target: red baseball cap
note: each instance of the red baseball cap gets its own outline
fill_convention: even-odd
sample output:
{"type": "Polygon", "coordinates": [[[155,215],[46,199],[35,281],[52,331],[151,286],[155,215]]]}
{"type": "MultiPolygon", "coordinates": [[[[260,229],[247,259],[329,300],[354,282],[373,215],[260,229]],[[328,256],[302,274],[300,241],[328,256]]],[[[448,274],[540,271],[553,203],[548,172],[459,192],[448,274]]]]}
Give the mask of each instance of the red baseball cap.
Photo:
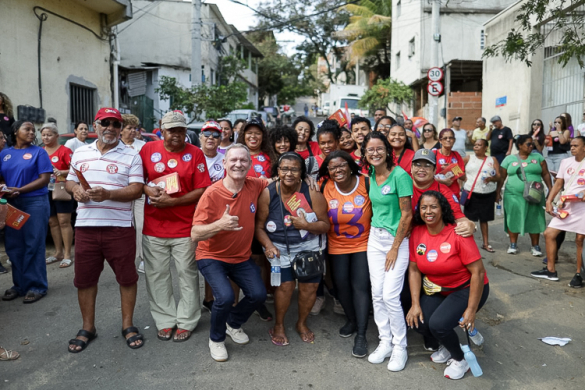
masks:
{"type": "Polygon", "coordinates": [[[215,121],[207,121],[202,128],[201,131],[215,131],[222,132],[222,127],[215,121]]]}
{"type": "Polygon", "coordinates": [[[123,119],[120,113],[117,109],[108,107],[102,107],[104,108],[99,109],[95,117],[94,121],[110,118],[116,119],[122,122],[124,120],[123,119]]]}

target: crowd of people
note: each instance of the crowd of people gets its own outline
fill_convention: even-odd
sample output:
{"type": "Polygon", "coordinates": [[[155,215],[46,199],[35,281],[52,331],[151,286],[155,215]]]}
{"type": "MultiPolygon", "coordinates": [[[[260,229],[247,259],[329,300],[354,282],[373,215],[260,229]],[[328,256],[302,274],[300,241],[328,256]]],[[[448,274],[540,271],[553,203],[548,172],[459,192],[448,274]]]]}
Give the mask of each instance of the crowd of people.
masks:
{"type": "MultiPolygon", "coordinates": [[[[334,311],[346,317],[338,336],[355,338],[351,355],[379,365],[389,358],[388,371],[402,371],[407,364],[407,326],[421,333],[434,363],[446,363],[444,377],[460,380],[469,369],[455,328],[474,331],[476,314],[489,298],[489,281],[473,236],[478,220],[483,240],[481,250],[495,252],[489,242],[488,223],[494,220],[494,205],[503,199],[505,228],[510,238],[509,254],[518,253],[518,236],[530,233],[532,256],[542,256],[538,237],[544,232],[548,266],[531,275],[556,281],[555,261],[563,232],[577,232],[577,272],[570,286],[581,287],[580,262],[585,229],[578,221],[585,208],[585,138],[567,129],[567,114],[558,117],[543,139],[542,121],[535,121],[530,133],[515,137],[496,115],[487,129],[485,118],[478,118],[475,131],[461,130],[461,117],[453,118],[452,127],[439,131],[430,123],[417,130],[411,121],[398,122],[381,109],[375,111],[375,124],[357,115],[346,128],[329,119],[315,125],[307,116],[300,116],[291,125],[267,130],[260,118],[233,124],[227,119],[208,120],[199,134],[199,148],[189,142],[186,117],[179,110],[166,113],[160,121],[160,141],[146,142],[137,139],[138,118],[111,108],[100,108],[91,126],[97,135],[95,142],[87,143],[89,124],[76,123],[75,138],[59,146],[57,126],[49,122],[39,128],[43,147],[35,146],[36,130],[33,123],[15,120],[8,134],[11,146],[0,151],[0,173],[8,203],[31,216],[21,229],[5,228],[5,249],[12,265],[13,286],[4,292],[3,301],[23,297],[23,303],[34,303],[48,294],[47,264],[58,261],[62,269],[73,265],[83,327],[68,344],[68,352],[81,353],[98,336],[95,328],[97,285],[106,260],[120,285],[123,336],[128,348],[141,348],[146,340],[133,321],[139,271],[144,273],[150,309],[160,341],[185,342],[193,335],[204,308],[211,313],[209,341],[210,356],[218,362],[229,360],[226,337],[241,345],[251,340],[242,327],[253,313],[274,324],[267,329],[272,344],[282,348],[292,342],[283,323],[298,281],[298,316],[295,327],[301,342],[314,343],[317,337],[310,327],[310,315],[318,315],[324,304],[326,288],[334,298],[334,311]],[[371,310],[378,332],[378,344],[372,352],[365,337],[371,310]],[[46,258],[45,238],[50,229],[56,251],[46,258]],[[178,291],[173,289],[171,258],[176,266],[178,291]],[[199,271],[205,280],[205,297],[199,297],[199,271]],[[468,155],[464,144],[473,142],[473,153],[468,155]],[[554,216],[547,229],[545,211],[554,216]],[[75,232],[70,226],[76,203],[75,232]],[[536,145],[548,148],[546,159],[536,145]],[[274,302],[274,316],[265,305],[274,302]]],[[[0,360],[18,359],[18,353],[0,348],[0,360]]]]}

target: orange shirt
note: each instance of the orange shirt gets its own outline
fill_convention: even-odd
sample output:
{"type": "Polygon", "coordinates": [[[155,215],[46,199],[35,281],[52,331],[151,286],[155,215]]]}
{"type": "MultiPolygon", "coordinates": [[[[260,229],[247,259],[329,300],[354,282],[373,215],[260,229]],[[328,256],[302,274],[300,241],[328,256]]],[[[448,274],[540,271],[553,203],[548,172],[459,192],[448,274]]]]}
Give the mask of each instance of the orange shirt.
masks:
{"type": "Polygon", "coordinates": [[[361,174],[358,178],[357,186],[349,193],[341,193],[337,188],[333,180],[329,179],[325,185],[323,192],[328,204],[328,214],[331,225],[328,235],[328,249],[330,254],[341,254],[363,252],[367,251],[367,245],[369,236],[372,213],[372,207],[365,184],[365,179],[361,174]]]}
{"type": "Polygon", "coordinates": [[[221,231],[214,236],[204,241],[200,241],[196,250],[196,260],[207,259],[212,259],[234,264],[246,261],[251,257],[251,246],[255,231],[255,221],[258,199],[261,193],[267,185],[267,181],[259,178],[247,177],[243,188],[234,199],[233,193],[226,189],[223,183],[223,179],[208,187],[200,199],[193,218],[193,225],[206,225],[217,221],[222,217],[226,209],[226,205],[230,205],[230,215],[239,216],[239,224],[243,229],[236,231],[221,231]]]}

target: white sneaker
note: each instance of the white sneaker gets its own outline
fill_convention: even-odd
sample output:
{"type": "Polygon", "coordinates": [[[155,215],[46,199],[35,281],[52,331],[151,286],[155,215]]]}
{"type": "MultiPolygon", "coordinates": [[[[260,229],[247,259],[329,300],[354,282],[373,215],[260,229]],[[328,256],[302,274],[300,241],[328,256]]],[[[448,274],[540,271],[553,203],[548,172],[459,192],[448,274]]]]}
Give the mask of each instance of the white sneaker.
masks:
{"type": "Polygon", "coordinates": [[[391,344],[380,343],[374,352],[372,353],[368,356],[368,360],[370,363],[377,364],[383,363],[385,359],[391,356],[392,355],[392,351],[393,349],[391,344]]]}
{"type": "Polygon", "coordinates": [[[334,298],[334,301],[333,312],[337,314],[344,315],[345,315],[345,312],[339,300],[338,300],[334,298]]]}
{"type": "Polygon", "coordinates": [[[447,362],[451,357],[451,355],[449,351],[442,345],[439,348],[439,350],[433,353],[430,358],[434,363],[442,364],[447,362]]]}
{"type": "Polygon", "coordinates": [[[141,273],[145,273],[144,265],[144,261],[141,261],[139,265],[137,270],[141,273]]]}
{"type": "Polygon", "coordinates": [[[389,371],[395,372],[400,371],[404,369],[408,358],[408,354],[406,348],[399,346],[395,346],[394,348],[387,367],[389,371]]]}
{"type": "Polygon", "coordinates": [[[215,342],[210,339],[209,340],[209,347],[211,355],[212,358],[216,361],[220,362],[224,362],[228,360],[228,353],[224,342],[215,342]]]}
{"type": "Polygon", "coordinates": [[[465,374],[469,369],[469,365],[464,359],[461,361],[457,361],[453,359],[450,359],[447,364],[447,366],[444,372],[444,376],[450,379],[457,380],[463,378],[465,374]]]}
{"type": "Polygon", "coordinates": [[[311,310],[310,314],[313,315],[317,315],[320,313],[324,306],[325,300],[325,296],[317,296],[316,300],[312,309],[311,310]]]}
{"type": "Polygon", "coordinates": [[[248,335],[244,332],[242,328],[236,329],[235,329],[231,327],[226,323],[226,334],[230,336],[233,342],[237,343],[238,344],[245,344],[249,343],[249,339],[248,335]]]}
{"type": "Polygon", "coordinates": [[[541,257],[543,254],[539,246],[532,246],[531,248],[531,252],[532,256],[537,257],[541,257]]]}

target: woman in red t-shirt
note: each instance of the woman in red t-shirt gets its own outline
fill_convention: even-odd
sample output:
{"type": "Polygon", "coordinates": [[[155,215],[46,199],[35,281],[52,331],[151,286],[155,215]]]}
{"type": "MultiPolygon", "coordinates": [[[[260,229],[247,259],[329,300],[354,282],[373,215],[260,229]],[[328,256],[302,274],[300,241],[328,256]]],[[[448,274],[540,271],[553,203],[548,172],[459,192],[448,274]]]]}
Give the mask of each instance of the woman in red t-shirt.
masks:
{"type": "Polygon", "coordinates": [[[442,184],[447,185],[459,199],[461,190],[460,189],[459,180],[465,181],[465,165],[462,156],[457,152],[452,150],[455,142],[455,135],[452,129],[446,128],[439,133],[439,140],[441,143],[441,148],[433,151],[436,155],[437,167],[436,173],[439,174],[443,169],[452,164],[457,164],[460,169],[464,174],[456,180],[444,177],[437,177],[437,181],[442,184]]]}
{"type": "Polygon", "coordinates": [[[53,173],[49,187],[49,194],[50,214],[49,225],[52,237],[55,247],[55,254],[46,258],[47,265],[60,260],[60,268],[65,268],[70,266],[72,262],[71,257],[71,253],[73,237],[73,231],[71,223],[71,215],[75,208],[75,204],[72,198],[68,200],[53,200],[53,188],[56,186],[64,186],[69,169],[73,152],[68,148],[59,144],[58,141],[59,134],[56,125],[52,123],[47,123],[42,126],[41,131],[41,135],[45,150],[48,154],[53,166],[53,173]]]}
{"type": "Polygon", "coordinates": [[[243,127],[238,136],[238,143],[246,145],[250,152],[252,160],[252,165],[247,175],[248,176],[267,179],[271,177],[271,160],[273,160],[273,150],[270,143],[267,131],[262,122],[254,118],[247,122],[243,127]]]}
{"type": "Polygon", "coordinates": [[[474,330],[476,313],[485,303],[489,294],[489,284],[479,251],[472,236],[465,238],[455,233],[455,220],[449,203],[443,195],[435,191],[426,191],[420,198],[414,218],[415,225],[410,238],[410,255],[409,278],[412,301],[412,306],[406,317],[407,324],[423,335],[426,348],[436,350],[431,356],[431,360],[436,363],[445,363],[450,362],[444,372],[444,376],[451,379],[461,379],[469,369],[459,342],[458,336],[454,329],[458,325],[468,331],[474,330]],[[420,294],[424,284],[424,294],[420,294]]]}
{"type": "Polygon", "coordinates": [[[408,139],[405,129],[399,125],[395,125],[390,128],[387,137],[393,150],[392,151],[394,164],[402,167],[411,177],[411,167],[414,154],[413,146],[408,139]]]}
{"type": "Polygon", "coordinates": [[[305,164],[307,168],[307,173],[315,178],[318,171],[318,165],[316,160],[316,156],[320,155],[321,151],[317,142],[311,140],[315,134],[315,128],[313,122],[304,116],[299,116],[293,123],[293,129],[297,132],[298,136],[296,148],[296,152],[305,160],[305,164]]]}

